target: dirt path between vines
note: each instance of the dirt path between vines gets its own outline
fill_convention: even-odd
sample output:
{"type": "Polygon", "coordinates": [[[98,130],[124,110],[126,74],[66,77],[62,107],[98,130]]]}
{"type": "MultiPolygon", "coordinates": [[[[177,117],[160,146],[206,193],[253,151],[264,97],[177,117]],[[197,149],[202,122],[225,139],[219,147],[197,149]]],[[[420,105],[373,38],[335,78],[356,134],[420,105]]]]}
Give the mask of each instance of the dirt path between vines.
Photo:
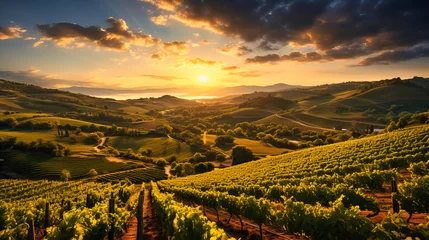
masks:
{"type": "MultiPolygon", "coordinates": [[[[165,239],[161,237],[160,229],[158,228],[155,214],[152,208],[151,197],[147,189],[144,193],[143,216],[144,214],[143,221],[143,240],[162,240],[165,239]]],[[[128,223],[127,233],[123,236],[121,240],[136,240],[137,236],[137,226],[138,222],[136,217],[133,217],[128,223]]]]}
{"type": "MultiPolygon", "coordinates": [[[[237,239],[259,239],[259,226],[248,219],[241,217],[243,222],[244,227],[244,231],[241,231],[241,226],[240,221],[237,216],[234,215],[228,224],[227,222],[231,214],[223,210],[218,210],[219,215],[221,223],[217,223],[219,227],[225,230],[228,235],[237,239]]],[[[300,239],[299,237],[292,235],[286,234],[283,229],[277,229],[273,227],[263,225],[263,240],[291,240],[300,239]]],[[[215,210],[206,206],[205,210],[205,214],[210,221],[217,222],[217,218],[215,210]]],[[[191,206],[193,205],[185,201],[183,203],[191,206]]],[[[202,206],[199,207],[203,210],[202,206]]]]}
{"type": "Polygon", "coordinates": [[[159,240],[163,239],[161,233],[159,226],[157,224],[156,214],[153,210],[151,199],[152,199],[150,194],[148,190],[147,189],[144,193],[144,203],[143,210],[144,216],[143,221],[144,231],[143,238],[146,240],[159,240]]]}

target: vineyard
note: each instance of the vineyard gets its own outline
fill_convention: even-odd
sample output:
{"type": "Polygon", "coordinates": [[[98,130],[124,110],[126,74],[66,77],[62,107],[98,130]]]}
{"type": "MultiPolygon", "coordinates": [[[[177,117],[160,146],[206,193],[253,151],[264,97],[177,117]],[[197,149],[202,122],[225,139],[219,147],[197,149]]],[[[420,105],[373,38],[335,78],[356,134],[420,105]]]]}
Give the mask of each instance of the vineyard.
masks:
{"type": "Polygon", "coordinates": [[[155,167],[149,167],[145,168],[141,168],[130,170],[112,173],[103,175],[96,178],[98,182],[112,182],[127,179],[133,183],[137,183],[139,184],[145,182],[156,181],[164,179],[166,179],[166,175],[164,169],[160,169],[155,167]]]}
{"type": "Polygon", "coordinates": [[[162,192],[174,194],[176,200],[195,206],[213,209],[217,216],[215,220],[221,225],[227,225],[232,216],[237,216],[243,228],[242,218],[248,219],[259,226],[260,235],[263,235],[263,226],[282,228],[286,233],[305,236],[314,239],[402,239],[408,236],[424,239],[429,238],[429,225],[424,221],[418,225],[410,222],[414,213],[427,213],[429,209],[429,176],[427,176],[429,161],[429,126],[416,126],[408,129],[357,140],[299,151],[244,164],[204,174],[162,181],[157,184],[162,192]],[[392,194],[394,200],[399,202],[401,213],[388,213],[381,222],[376,223],[370,219],[380,213],[380,208],[375,198],[369,193],[391,192],[390,183],[399,180],[398,192],[392,194]],[[219,211],[227,212],[230,216],[226,223],[219,219],[219,211]],[[400,171],[409,168],[412,177],[401,176],[400,171]]]}
{"type": "Polygon", "coordinates": [[[39,240],[44,234],[47,239],[103,239],[108,233],[117,236],[122,235],[126,228],[126,224],[131,217],[135,215],[137,204],[137,197],[142,187],[132,185],[126,182],[116,184],[87,182],[80,181],[70,182],[33,181],[25,180],[0,180],[0,239],[27,239],[33,233],[39,240]],[[113,201],[115,205],[114,210],[109,212],[109,205],[113,201]]]}
{"type": "Polygon", "coordinates": [[[37,239],[105,239],[119,239],[127,233],[130,220],[138,216],[137,205],[139,193],[144,189],[150,205],[144,214],[152,215],[151,224],[156,226],[158,239],[220,239],[260,239],[403,239],[408,238],[429,239],[429,223],[426,214],[429,210],[429,125],[412,127],[397,131],[331,145],[302,150],[197,175],[166,180],[164,170],[150,167],[124,170],[119,172],[103,174],[89,179],[69,182],[18,180],[0,180],[0,239],[26,239],[33,233],[37,239]],[[388,209],[376,198],[376,194],[389,194],[388,209]],[[152,181],[142,186],[132,183],[152,181]],[[114,210],[110,207],[111,201],[115,202],[114,210]]]}

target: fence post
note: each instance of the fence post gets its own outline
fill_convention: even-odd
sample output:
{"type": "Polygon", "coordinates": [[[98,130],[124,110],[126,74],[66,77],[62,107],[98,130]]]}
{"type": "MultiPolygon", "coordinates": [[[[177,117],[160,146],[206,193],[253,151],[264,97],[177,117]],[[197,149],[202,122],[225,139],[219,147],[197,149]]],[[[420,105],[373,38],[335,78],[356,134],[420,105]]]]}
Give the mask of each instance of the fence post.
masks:
{"type": "Polygon", "coordinates": [[[89,199],[90,199],[89,193],[87,193],[86,198],[86,207],[89,208],[90,208],[90,203],[89,199]]]}
{"type": "Polygon", "coordinates": [[[139,196],[138,199],[137,216],[138,225],[137,228],[137,240],[143,240],[143,220],[144,214],[143,210],[144,200],[144,191],[141,191],[139,196]]]}
{"type": "Polygon", "coordinates": [[[50,223],[49,221],[50,213],[49,207],[50,207],[48,202],[46,203],[45,214],[45,220],[44,218],[45,222],[44,220],[45,235],[47,233],[46,229],[49,227],[50,223]]]}
{"type": "Polygon", "coordinates": [[[35,233],[34,220],[29,220],[28,222],[29,226],[28,235],[28,240],[35,240],[35,233]]]}
{"type": "MultiPolygon", "coordinates": [[[[114,240],[115,228],[115,220],[113,216],[112,217],[112,221],[110,229],[108,235],[108,240],[114,240]]],[[[112,214],[114,214],[115,198],[114,200],[113,195],[112,193],[112,198],[109,199],[109,215],[112,214]]]]}
{"type": "Polygon", "coordinates": [[[64,219],[63,218],[63,214],[65,209],[64,210],[64,205],[65,201],[63,198],[61,202],[60,215],[60,220],[64,219]]]}
{"type": "MultiPolygon", "coordinates": [[[[392,195],[392,203],[393,211],[394,213],[398,213],[400,211],[400,207],[398,202],[393,196],[393,194],[392,195]]],[[[391,183],[392,193],[395,193],[398,191],[397,185],[397,181],[396,180],[392,180],[391,183]]]]}

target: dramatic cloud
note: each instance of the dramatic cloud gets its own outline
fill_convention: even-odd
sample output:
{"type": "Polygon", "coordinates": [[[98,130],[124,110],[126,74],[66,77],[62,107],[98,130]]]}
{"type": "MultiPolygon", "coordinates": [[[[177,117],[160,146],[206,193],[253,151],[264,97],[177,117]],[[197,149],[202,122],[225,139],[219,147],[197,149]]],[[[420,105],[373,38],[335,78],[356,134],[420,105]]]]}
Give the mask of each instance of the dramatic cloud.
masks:
{"type": "Polygon", "coordinates": [[[184,79],[182,78],[173,76],[169,76],[155,75],[142,75],[140,76],[154,79],[164,80],[167,81],[171,81],[175,80],[184,79]]]}
{"type": "Polygon", "coordinates": [[[61,46],[67,46],[76,41],[85,42],[85,43],[92,42],[98,46],[116,50],[125,50],[131,44],[148,47],[150,47],[160,43],[162,41],[140,31],[136,32],[131,31],[124,20],[110,17],[106,20],[110,25],[110,27],[106,29],[96,26],[91,26],[85,27],[77,24],[65,22],[60,23],[37,25],[38,30],[43,37],[35,45],[35,47],[48,40],[52,41],[61,46]]]}
{"type": "MultiPolygon", "coordinates": [[[[420,45],[429,43],[429,16],[427,12],[429,5],[428,0],[415,0],[411,1],[401,0],[300,0],[207,0],[203,1],[189,0],[141,0],[150,3],[171,14],[171,18],[193,27],[201,27],[228,36],[240,38],[246,42],[255,42],[259,44],[258,49],[266,51],[273,51],[285,46],[299,46],[311,44],[322,58],[313,53],[298,61],[305,61],[349,59],[392,52],[400,52],[404,49],[415,49],[420,45]]],[[[398,58],[398,61],[409,60],[408,58],[418,58],[426,55],[407,52],[407,58],[398,58]]],[[[379,64],[369,60],[368,64],[379,64]]]]}
{"type": "Polygon", "coordinates": [[[82,81],[68,80],[58,78],[47,75],[40,74],[40,70],[34,68],[24,71],[0,71],[0,79],[3,79],[17,82],[22,83],[35,85],[43,87],[52,88],[62,87],[67,86],[92,86],[92,84],[87,82],[82,81]]]}
{"type": "Polygon", "coordinates": [[[253,64],[257,64],[274,63],[284,61],[308,62],[318,62],[323,60],[327,60],[324,56],[316,52],[311,52],[303,54],[304,53],[296,52],[292,52],[292,53],[280,56],[281,55],[275,54],[270,54],[262,56],[254,56],[256,57],[246,59],[246,63],[253,64]]]}
{"type": "Polygon", "coordinates": [[[26,30],[19,27],[20,26],[9,27],[5,28],[7,27],[0,26],[0,40],[3,40],[17,38],[22,38],[22,34],[26,32],[26,30]]]}
{"type": "Polygon", "coordinates": [[[176,67],[181,68],[179,67],[197,68],[202,67],[207,68],[214,67],[218,67],[222,65],[223,65],[223,63],[218,61],[209,60],[205,60],[200,58],[186,58],[176,64],[176,67]]]}
{"type": "Polygon", "coordinates": [[[232,43],[226,44],[222,47],[217,48],[216,50],[221,53],[233,56],[243,56],[247,54],[252,52],[252,49],[249,48],[245,46],[240,42],[241,43],[232,43]]]}
{"type": "Polygon", "coordinates": [[[203,40],[199,43],[204,44],[209,44],[209,41],[204,39],[205,40],[203,40]]]}
{"type": "Polygon", "coordinates": [[[429,57],[429,45],[425,45],[423,46],[418,46],[418,47],[402,49],[394,51],[386,51],[376,56],[366,58],[360,61],[357,65],[352,66],[367,66],[376,64],[379,65],[387,65],[398,62],[421,58],[425,57],[429,57]]]}

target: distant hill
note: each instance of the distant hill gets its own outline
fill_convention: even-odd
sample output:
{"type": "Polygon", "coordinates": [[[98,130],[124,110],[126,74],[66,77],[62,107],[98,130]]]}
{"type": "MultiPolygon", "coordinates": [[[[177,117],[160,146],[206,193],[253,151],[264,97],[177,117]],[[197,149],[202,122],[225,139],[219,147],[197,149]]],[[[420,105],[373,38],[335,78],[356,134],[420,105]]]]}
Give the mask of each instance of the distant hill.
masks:
{"type": "Polygon", "coordinates": [[[158,110],[169,108],[176,106],[182,106],[201,105],[198,102],[179,98],[171,96],[165,96],[158,98],[142,98],[134,100],[123,101],[107,98],[100,98],[53,89],[49,89],[27,84],[13,82],[0,79],[0,109],[5,110],[26,112],[33,112],[40,111],[49,113],[58,112],[98,112],[106,109],[133,114],[136,112],[146,112],[153,109],[158,110]]]}
{"type": "Polygon", "coordinates": [[[103,88],[79,87],[73,86],[75,87],[62,88],[58,90],[67,91],[74,93],[79,93],[94,96],[109,96],[114,97],[120,95],[131,95],[135,96],[139,94],[143,97],[148,94],[157,95],[167,95],[165,94],[173,95],[180,94],[187,97],[210,96],[216,96],[221,97],[233,95],[238,95],[256,92],[268,92],[279,91],[289,89],[301,88],[303,86],[290,85],[282,83],[265,86],[246,85],[230,87],[202,87],[196,90],[194,86],[189,86],[165,88],[154,88],[152,87],[143,89],[139,88],[135,89],[129,89],[121,88],[117,89],[103,88]]]}
{"type": "Polygon", "coordinates": [[[277,84],[265,86],[244,85],[241,86],[227,87],[219,90],[218,93],[225,96],[232,95],[236,95],[249,93],[256,92],[272,92],[290,89],[303,88],[303,86],[294,85],[290,85],[282,83],[277,84]]]}
{"type": "Polygon", "coordinates": [[[354,90],[354,94],[333,100],[316,106],[310,109],[310,112],[322,114],[332,113],[343,114],[361,112],[363,112],[374,108],[377,113],[382,113],[387,114],[388,112],[393,110],[398,113],[404,111],[412,112],[419,111],[426,111],[429,107],[429,89],[416,84],[411,80],[391,79],[365,84],[354,90]]]}
{"type": "Polygon", "coordinates": [[[136,89],[120,89],[102,88],[80,87],[72,86],[74,87],[62,88],[58,89],[62,91],[67,91],[73,93],[77,93],[84,94],[92,96],[112,96],[124,94],[135,95],[139,94],[152,93],[161,93],[159,94],[165,93],[176,92],[181,91],[176,88],[158,88],[136,89]]]}
{"type": "Polygon", "coordinates": [[[270,95],[266,97],[260,97],[252,99],[249,99],[249,100],[238,105],[239,108],[247,108],[266,109],[275,109],[284,110],[289,109],[295,106],[295,102],[281,98],[275,97],[274,97],[270,95]]]}

